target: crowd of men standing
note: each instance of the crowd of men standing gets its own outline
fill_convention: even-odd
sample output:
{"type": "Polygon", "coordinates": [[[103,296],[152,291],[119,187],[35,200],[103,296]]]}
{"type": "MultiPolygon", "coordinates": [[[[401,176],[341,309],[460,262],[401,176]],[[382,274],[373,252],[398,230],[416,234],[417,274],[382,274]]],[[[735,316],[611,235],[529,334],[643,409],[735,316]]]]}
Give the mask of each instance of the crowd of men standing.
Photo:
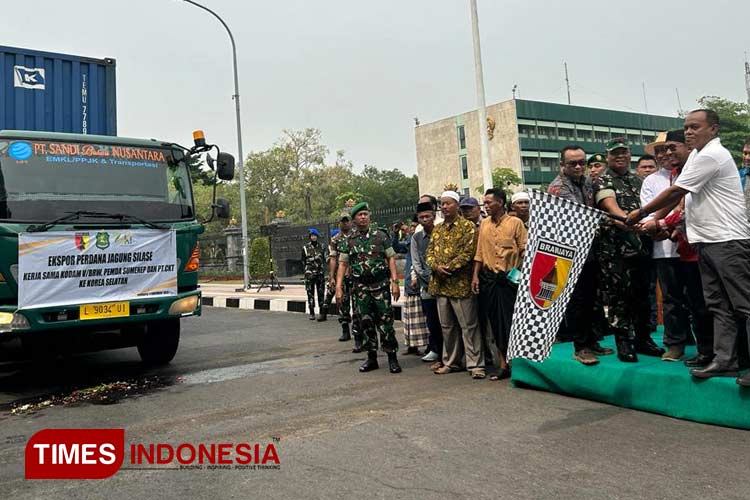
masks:
{"type": "MultiPolygon", "coordinates": [[[[738,376],[748,359],[746,335],[750,332],[750,186],[750,139],[743,149],[743,167],[738,170],[729,151],[720,144],[718,115],[709,109],[688,113],[683,130],[665,131],[649,146],[632,173],[630,148],[625,140],[617,137],[605,145],[606,152],[589,155],[580,145],[568,145],[560,151],[560,174],[548,187],[549,194],[610,213],[598,232],[575,287],[557,338],[574,343],[574,359],[587,366],[615,351],[599,344],[605,335],[614,334],[617,357],[623,362],[638,362],[638,355],[659,356],[668,363],[684,360],[686,345],[696,344],[697,355],[684,361],[693,377],[736,376],[738,384],[750,387],[750,372],[738,376]],[[654,342],[656,282],[662,293],[665,351],[654,342]]],[[[359,371],[378,369],[377,342],[387,354],[391,373],[400,373],[391,302],[401,294],[394,258],[397,252],[406,254],[403,318],[406,354],[419,354],[437,375],[467,370],[474,379],[501,379],[510,375],[507,351],[519,272],[526,249],[530,199],[527,192],[517,192],[508,200],[502,188],[486,190],[482,204],[449,188],[438,197],[424,195],[418,200],[412,226],[405,225],[392,236],[372,224],[368,205],[364,201],[341,213],[338,232],[325,251],[317,241],[320,235],[313,228],[303,253],[311,319],[315,319],[313,298],[316,291],[323,321],[335,295],[342,327],[341,342],[354,337],[354,352],[366,351],[369,356],[359,371]],[[329,270],[328,293],[323,300],[324,268],[329,270]]]]}

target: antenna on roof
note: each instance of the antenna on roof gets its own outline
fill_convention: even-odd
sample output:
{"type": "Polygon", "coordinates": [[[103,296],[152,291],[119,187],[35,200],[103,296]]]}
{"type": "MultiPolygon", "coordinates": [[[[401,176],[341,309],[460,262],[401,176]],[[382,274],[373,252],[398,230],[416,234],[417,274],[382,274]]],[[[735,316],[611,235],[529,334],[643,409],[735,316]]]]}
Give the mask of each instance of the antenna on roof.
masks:
{"type": "Polygon", "coordinates": [[[648,107],[647,102],[646,91],[645,82],[642,82],[643,99],[644,101],[645,112],[648,113],[648,107]]]}
{"type": "Polygon", "coordinates": [[[569,81],[568,72],[567,62],[564,62],[565,74],[565,78],[567,90],[567,95],[568,105],[572,104],[571,103],[570,85],[569,81]]]}

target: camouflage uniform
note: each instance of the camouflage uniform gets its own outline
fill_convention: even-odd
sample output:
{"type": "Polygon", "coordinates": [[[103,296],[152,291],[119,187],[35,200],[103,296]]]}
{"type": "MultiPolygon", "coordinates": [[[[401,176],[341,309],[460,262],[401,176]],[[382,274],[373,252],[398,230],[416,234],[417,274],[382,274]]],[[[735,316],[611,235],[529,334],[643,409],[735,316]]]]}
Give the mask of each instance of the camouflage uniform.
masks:
{"type": "MultiPolygon", "coordinates": [[[[622,230],[613,225],[605,225],[601,227],[599,250],[599,257],[602,273],[602,280],[609,302],[609,323],[618,340],[628,340],[650,338],[649,269],[651,243],[634,232],[622,230]]],[[[594,184],[594,194],[597,204],[613,192],[618,205],[625,213],[640,208],[640,197],[641,179],[629,171],[621,175],[608,167],[594,184]]]]}
{"type": "Polygon", "coordinates": [[[327,261],[325,253],[320,243],[314,245],[309,241],[303,248],[302,257],[304,268],[304,282],[307,295],[310,314],[314,314],[315,294],[317,289],[318,303],[319,308],[323,308],[325,280],[325,265],[327,261]]]}
{"type": "MultiPolygon", "coordinates": [[[[355,339],[364,342],[360,335],[361,330],[358,315],[354,307],[352,307],[352,289],[353,283],[351,275],[351,270],[343,280],[343,295],[341,303],[337,305],[339,315],[337,320],[342,324],[352,324],[352,334],[355,339]]],[[[347,234],[340,232],[331,238],[328,250],[329,258],[338,258],[347,237],[352,235],[353,231],[347,234]]],[[[329,312],[335,293],[335,287],[329,286],[326,293],[324,304],[324,309],[329,312]]]]}
{"type": "Polygon", "coordinates": [[[371,228],[365,233],[356,230],[343,241],[339,256],[339,261],[348,263],[351,270],[352,284],[352,293],[355,309],[360,319],[364,340],[363,349],[369,352],[376,352],[378,344],[376,329],[380,331],[380,341],[382,350],[388,353],[397,353],[398,347],[393,322],[393,313],[389,283],[390,275],[388,261],[395,253],[392,247],[390,238],[383,231],[371,228]]]}

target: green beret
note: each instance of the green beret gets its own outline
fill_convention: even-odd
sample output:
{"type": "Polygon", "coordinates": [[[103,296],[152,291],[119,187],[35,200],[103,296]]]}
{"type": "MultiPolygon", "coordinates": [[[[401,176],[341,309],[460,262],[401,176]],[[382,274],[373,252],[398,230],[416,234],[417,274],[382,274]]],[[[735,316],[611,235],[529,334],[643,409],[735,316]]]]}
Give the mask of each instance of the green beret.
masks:
{"type": "Polygon", "coordinates": [[[369,211],[369,205],[365,202],[360,202],[353,206],[351,210],[351,218],[355,217],[358,212],[365,210],[369,211]]]}
{"type": "Polygon", "coordinates": [[[597,163],[606,163],[606,160],[603,154],[595,154],[588,158],[587,165],[591,165],[597,163]]]}

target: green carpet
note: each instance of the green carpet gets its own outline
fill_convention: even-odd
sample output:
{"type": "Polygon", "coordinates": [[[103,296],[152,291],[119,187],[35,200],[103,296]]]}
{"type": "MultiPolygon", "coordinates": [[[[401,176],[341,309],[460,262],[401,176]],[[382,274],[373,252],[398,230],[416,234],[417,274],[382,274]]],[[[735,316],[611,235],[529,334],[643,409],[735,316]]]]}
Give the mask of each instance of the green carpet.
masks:
{"type": "MultiPolygon", "coordinates": [[[[665,362],[658,358],[639,355],[639,363],[622,363],[613,355],[600,357],[600,364],[593,366],[585,366],[573,359],[573,343],[554,344],[550,357],[540,364],[524,359],[513,359],[512,380],[516,386],[529,386],[544,390],[693,421],[750,430],[750,389],[737,386],[734,377],[719,377],[703,380],[693,378],[682,362],[665,362]]],[[[601,344],[614,348],[614,339],[610,335],[601,344]]],[[[652,337],[661,346],[662,335],[661,330],[652,337]]],[[[687,347],[686,358],[695,355],[695,347],[687,347]]]]}

